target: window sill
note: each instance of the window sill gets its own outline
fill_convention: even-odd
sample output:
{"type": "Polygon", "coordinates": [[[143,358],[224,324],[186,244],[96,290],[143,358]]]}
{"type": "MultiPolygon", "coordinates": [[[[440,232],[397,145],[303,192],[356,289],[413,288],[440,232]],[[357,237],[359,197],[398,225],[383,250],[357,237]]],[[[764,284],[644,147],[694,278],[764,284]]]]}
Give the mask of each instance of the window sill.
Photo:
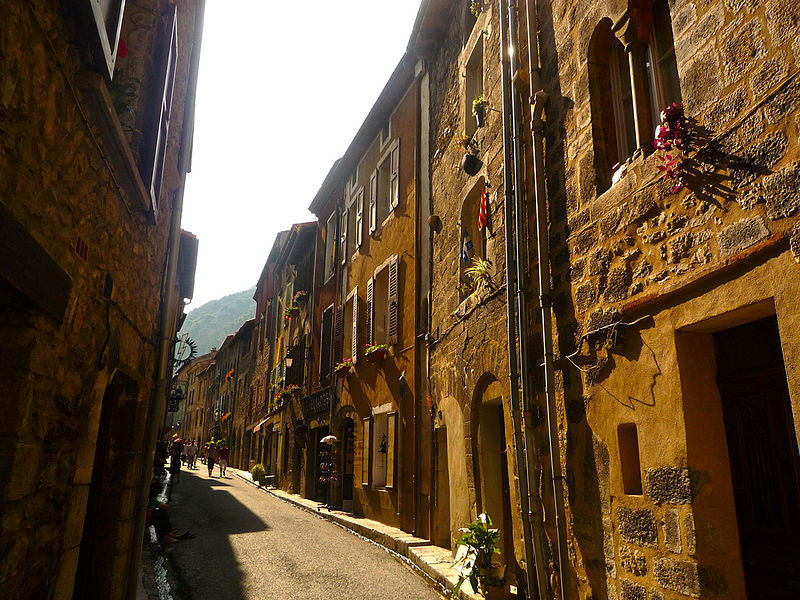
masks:
{"type": "Polygon", "coordinates": [[[146,188],[114,107],[111,97],[102,76],[89,71],[78,74],[77,82],[84,101],[84,106],[90,114],[90,125],[97,131],[102,149],[110,161],[112,169],[128,197],[132,198],[138,209],[146,212],[151,223],[155,223],[155,217],[150,196],[146,188]]]}
{"type": "Polygon", "coordinates": [[[453,313],[453,316],[460,320],[464,319],[472,313],[479,306],[483,304],[503,290],[505,286],[501,286],[495,289],[489,288],[484,288],[471,294],[461,302],[453,313]]]}

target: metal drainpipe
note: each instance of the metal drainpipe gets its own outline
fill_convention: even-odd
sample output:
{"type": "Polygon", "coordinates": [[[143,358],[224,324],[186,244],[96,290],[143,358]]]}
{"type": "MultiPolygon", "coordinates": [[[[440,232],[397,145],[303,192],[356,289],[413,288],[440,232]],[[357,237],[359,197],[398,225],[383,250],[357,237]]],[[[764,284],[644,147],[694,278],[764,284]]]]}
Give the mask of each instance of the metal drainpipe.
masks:
{"type": "Polygon", "coordinates": [[[557,410],[553,391],[554,373],[553,335],[551,305],[552,305],[549,264],[549,237],[548,233],[543,129],[544,123],[542,116],[548,96],[542,87],[539,63],[538,10],[535,0],[526,0],[530,75],[530,92],[532,100],[531,125],[533,136],[533,162],[535,193],[537,254],[538,258],[539,308],[541,313],[543,354],[544,358],[544,386],[548,415],[548,436],[555,510],[557,542],[559,555],[559,582],[561,598],[567,599],[568,581],[565,576],[569,558],[566,545],[566,524],[563,488],[564,475],[561,466],[557,410]]]}
{"type": "Polygon", "coordinates": [[[512,133],[510,129],[509,118],[512,113],[512,95],[510,71],[507,50],[509,46],[509,37],[507,33],[507,15],[503,7],[503,0],[499,0],[498,4],[500,15],[500,36],[501,74],[503,105],[504,188],[505,198],[504,202],[507,318],[511,416],[515,448],[515,454],[520,491],[519,498],[521,516],[523,524],[523,538],[526,566],[526,590],[529,598],[533,598],[533,590],[538,587],[534,575],[535,561],[532,541],[529,502],[529,482],[527,477],[526,454],[521,428],[522,411],[520,406],[515,317],[516,278],[514,264],[514,210],[513,201],[514,191],[512,133]]]}
{"type": "Polygon", "coordinates": [[[139,570],[141,566],[141,558],[150,483],[152,479],[150,468],[153,462],[155,447],[166,401],[168,360],[175,322],[178,299],[174,291],[177,279],[178,260],[181,232],[180,226],[185,187],[186,173],[191,169],[191,151],[193,142],[196,93],[202,38],[205,0],[197,0],[195,18],[195,42],[193,46],[189,73],[179,160],[180,185],[176,197],[168,245],[169,259],[164,290],[168,298],[162,302],[159,337],[159,350],[155,385],[151,395],[146,427],[145,449],[140,480],[140,489],[135,513],[127,587],[127,597],[131,600],[136,599],[139,570]]]}

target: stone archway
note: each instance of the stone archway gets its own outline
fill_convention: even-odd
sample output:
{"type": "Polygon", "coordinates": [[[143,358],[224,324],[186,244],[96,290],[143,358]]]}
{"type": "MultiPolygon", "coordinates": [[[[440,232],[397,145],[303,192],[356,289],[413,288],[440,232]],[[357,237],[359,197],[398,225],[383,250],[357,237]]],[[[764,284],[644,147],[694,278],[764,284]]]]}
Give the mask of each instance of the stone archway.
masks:
{"type": "Polygon", "coordinates": [[[506,388],[492,375],[484,375],[476,386],[473,405],[473,435],[476,493],[478,512],[488,514],[502,537],[498,546],[501,552],[500,561],[509,566],[514,561],[513,527],[508,450],[510,446],[506,433],[503,396],[506,388]]]}

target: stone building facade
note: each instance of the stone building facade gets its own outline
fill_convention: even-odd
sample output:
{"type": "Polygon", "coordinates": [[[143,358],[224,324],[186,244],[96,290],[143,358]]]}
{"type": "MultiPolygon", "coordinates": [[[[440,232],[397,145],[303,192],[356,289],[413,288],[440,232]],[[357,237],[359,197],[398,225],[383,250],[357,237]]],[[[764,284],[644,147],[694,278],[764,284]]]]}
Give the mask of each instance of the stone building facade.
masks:
{"type": "Polygon", "coordinates": [[[4,469],[0,477],[0,546],[6,559],[0,572],[3,594],[12,598],[125,597],[135,581],[142,540],[153,445],[163,414],[170,375],[167,371],[170,347],[185,298],[192,296],[180,272],[195,269],[190,260],[179,260],[182,193],[191,145],[194,98],[203,3],[195,0],[61,3],[11,0],[0,7],[0,140],[0,245],[0,364],[5,412],[1,427],[4,469]]]}
{"type": "Polygon", "coordinates": [[[546,111],[547,179],[556,326],[558,400],[567,489],[570,596],[603,598],[792,597],[800,592],[796,563],[797,542],[787,532],[796,531],[800,478],[797,447],[800,384],[796,368],[800,347],[796,331],[799,270],[798,182],[798,8],[792,2],[648,1],[538,2],[543,86],[550,99],[546,111]],[[669,103],[682,101],[686,134],[683,149],[653,151],[653,133],[669,103]],[[662,170],[667,154],[680,156],[680,170],[671,178],[662,170]]]}
{"type": "Polygon", "coordinates": [[[216,351],[211,352],[196,358],[184,369],[187,384],[184,414],[181,431],[183,438],[189,440],[195,440],[199,443],[203,436],[205,409],[205,390],[203,386],[204,379],[200,376],[213,361],[216,351]]]}

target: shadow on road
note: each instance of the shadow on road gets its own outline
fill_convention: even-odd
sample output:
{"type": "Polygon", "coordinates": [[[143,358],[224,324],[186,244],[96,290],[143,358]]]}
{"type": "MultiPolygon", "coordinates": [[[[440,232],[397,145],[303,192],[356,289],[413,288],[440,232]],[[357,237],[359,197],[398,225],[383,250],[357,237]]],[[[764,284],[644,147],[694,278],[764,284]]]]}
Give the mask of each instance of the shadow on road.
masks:
{"type": "Polygon", "coordinates": [[[227,478],[207,478],[205,472],[182,469],[180,482],[172,487],[170,502],[172,509],[173,525],[181,531],[188,530],[197,537],[170,546],[167,553],[172,568],[171,573],[175,580],[176,597],[199,600],[206,598],[238,600],[246,596],[241,584],[244,578],[242,567],[233,550],[230,539],[234,535],[270,531],[272,527],[260,517],[255,514],[231,494],[232,487],[227,478]]]}

